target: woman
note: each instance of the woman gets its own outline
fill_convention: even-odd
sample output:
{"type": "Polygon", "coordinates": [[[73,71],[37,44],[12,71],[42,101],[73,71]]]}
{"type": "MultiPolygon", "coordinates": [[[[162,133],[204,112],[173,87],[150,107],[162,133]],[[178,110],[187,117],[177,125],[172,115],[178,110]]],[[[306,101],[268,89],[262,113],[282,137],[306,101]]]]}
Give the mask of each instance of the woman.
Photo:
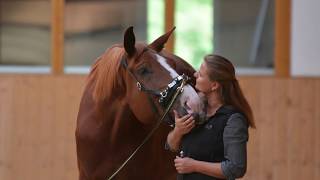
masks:
{"type": "Polygon", "coordinates": [[[180,179],[187,180],[222,179],[235,179],[244,176],[246,169],[247,156],[246,151],[246,144],[248,140],[248,127],[255,127],[251,108],[241,90],[235,75],[235,69],[231,62],[225,58],[217,55],[207,55],[204,59],[199,71],[194,74],[196,78],[196,89],[203,93],[207,100],[207,120],[203,125],[195,126],[194,116],[186,115],[180,118],[175,111],[175,128],[168,134],[167,141],[167,147],[172,150],[180,153],[183,157],[177,156],[174,162],[176,169],[180,175],[180,179]]]}

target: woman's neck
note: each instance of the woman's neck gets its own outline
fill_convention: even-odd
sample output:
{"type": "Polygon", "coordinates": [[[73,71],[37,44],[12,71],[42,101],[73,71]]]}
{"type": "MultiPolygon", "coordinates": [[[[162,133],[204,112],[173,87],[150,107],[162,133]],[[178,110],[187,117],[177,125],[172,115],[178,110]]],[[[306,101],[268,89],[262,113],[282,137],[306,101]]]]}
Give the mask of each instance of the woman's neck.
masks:
{"type": "Polygon", "coordinates": [[[207,95],[207,104],[208,102],[207,109],[207,116],[211,116],[215,114],[216,112],[223,104],[221,100],[219,95],[215,92],[211,92],[213,93],[207,95]]]}

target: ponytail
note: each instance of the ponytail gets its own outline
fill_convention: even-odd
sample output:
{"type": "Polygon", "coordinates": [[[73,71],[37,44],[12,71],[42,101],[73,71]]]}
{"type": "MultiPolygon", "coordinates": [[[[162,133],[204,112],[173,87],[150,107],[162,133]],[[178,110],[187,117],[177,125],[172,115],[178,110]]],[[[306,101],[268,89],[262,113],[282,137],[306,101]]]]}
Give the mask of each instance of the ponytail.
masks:
{"type": "Polygon", "coordinates": [[[253,116],[252,110],[247,100],[243,94],[243,93],[238,82],[239,81],[235,79],[235,80],[224,82],[220,82],[220,83],[222,86],[221,90],[222,98],[224,104],[233,106],[236,109],[243,113],[244,115],[247,119],[249,126],[253,128],[256,128],[253,116]]]}

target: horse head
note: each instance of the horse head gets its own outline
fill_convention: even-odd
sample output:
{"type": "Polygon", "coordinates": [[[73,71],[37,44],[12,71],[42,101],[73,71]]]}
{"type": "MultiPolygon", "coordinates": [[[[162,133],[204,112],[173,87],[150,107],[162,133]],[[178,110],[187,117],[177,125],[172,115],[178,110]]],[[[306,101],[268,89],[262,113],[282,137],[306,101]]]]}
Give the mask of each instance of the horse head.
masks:
{"type": "MultiPolygon", "coordinates": [[[[143,43],[136,43],[133,28],[129,27],[125,32],[123,45],[125,50],[125,52],[122,58],[122,64],[125,70],[126,97],[130,108],[139,121],[140,121],[144,124],[149,124],[155,122],[149,120],[154,120],[158,118],[159,114],[163,113],[163,109],[167,106],[180,83],[184,80],[183,78],[193,78],[193,74],[194,70],[191,66],[180,58],[178,58],[163,50],[166,42],[174,30],[174,28],[170,31],[158,38],[150,44],[146,45],[143,43]]],[[[199,96],[191,85],[186,84],[182,92],[177,101],[174,105],[174,109],[179,109],[179,112],[189,113],[198,114],[204,114],[203,109],[204,105],[199,96]]],[[[194,78],[190,82],[194,82],[194,78]]]]}

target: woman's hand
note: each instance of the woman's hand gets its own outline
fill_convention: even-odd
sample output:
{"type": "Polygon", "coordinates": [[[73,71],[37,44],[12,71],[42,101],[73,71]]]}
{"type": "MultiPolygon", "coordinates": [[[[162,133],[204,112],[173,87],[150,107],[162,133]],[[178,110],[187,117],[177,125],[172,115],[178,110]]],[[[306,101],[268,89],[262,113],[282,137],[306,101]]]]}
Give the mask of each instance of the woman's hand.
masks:
{"type": "Polygon", "coordinates": [[[182,158],[178,156],[177,155],[174,161],[177,172],[181,174],[191,173],[195,171],[194,166],[195,168],[194,164],[195,160],[191,158],[185,157],[186,158],[182,158]]]}
{"type": "Polygon", "coordinates": [[[182,136],[186,134],[191,131],[191,129],[195,126],[195,122],[193,116],[189,114],[186,115],[180,118],[178,115],[178,114],[174,109],[175,121],[175,127],[173,131],[175,131],[175,133],[180,135],[182,136]]]}

